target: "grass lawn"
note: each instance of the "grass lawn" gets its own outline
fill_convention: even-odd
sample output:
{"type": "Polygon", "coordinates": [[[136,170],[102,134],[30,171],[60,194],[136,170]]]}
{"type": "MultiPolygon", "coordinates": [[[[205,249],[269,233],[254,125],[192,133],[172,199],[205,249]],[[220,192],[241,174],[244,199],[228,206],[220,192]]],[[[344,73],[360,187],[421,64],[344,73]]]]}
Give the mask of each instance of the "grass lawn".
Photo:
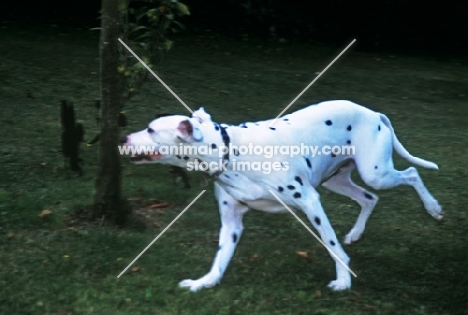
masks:
{"type": "MultiPolygon", "coordinates": [[[[401,142],[413,155],[438,163],[440,171],[419,170],[425,184],[446,210],[444,220],[439,223],[427,214],[415,192],[407,186],[378,192],[380,199],[361,241],[345,248],[351,259],[351,267],[357,274],[350,291],[335,293],[325,287],[335,274],[334,265],[325,249],[289,214],[277,215],[251,211],[244,219],[245,232],[221,285],[194,294],[176,287],[180,279],[200,277],[208,271],[217,248],[219,217],[211,186],[200,187],[201,175],[190,173],[192,188],[187,189],[170,174],[169,167],[157,165],[133,166],[123,157],[123,190],[134,206],[135,216],[127,228],[120,229],[104,224],[82,220],[74,213],[91,205],[97,161],[97,146],[82,146],[85,174],[80,178],[65,167],[60,151],[59,101],[65,99],[75,102],[77,118],[85,124],[87,142],[98,132],[94,100],[99,98],[98,32],[51,27],[33,28],[5,25],[0,30],[0,92],[2,144],[0,150],[0,314],[313,314],[398,314],[447,315],[468,314],[465,301],[468,294],[467,206],[468,202],[467,178],[468,59],[444,56],[358,52],[358,43],[346,53],[290,108],[289,112],[323,100],[348,99],[382,112],[390,118],[401,142]],[[116,277],[203,188],[208,190],[120,279],[116,277]],[[170,202],[170,207],[155,210],[148,207],[160,201],[170,202]],[[38,215],[45,209],[52,213],[42,218],[38,215]],[[307,252],[306,258],[296,252],[307,252]]],[[[307,43],[271,43],[232,40],[208,32],[177,37],[175,46],[157,73],[193,110],[203,105],[216,122],[237,123],[275,117],[344,47],[330,47],[307,43]]],[[[189,113],[156,80],[151,79],[144,92],[125,106],[129,124],[122,134],[142,129],[159,112],[189,113]]],[[[353,225],[360,210],[352,200],[320,190],[324,207],[341,241],[353,225]]],[[[395,156],[396,168],[401,169],[409,166],[405,160],[395,156]]]]}

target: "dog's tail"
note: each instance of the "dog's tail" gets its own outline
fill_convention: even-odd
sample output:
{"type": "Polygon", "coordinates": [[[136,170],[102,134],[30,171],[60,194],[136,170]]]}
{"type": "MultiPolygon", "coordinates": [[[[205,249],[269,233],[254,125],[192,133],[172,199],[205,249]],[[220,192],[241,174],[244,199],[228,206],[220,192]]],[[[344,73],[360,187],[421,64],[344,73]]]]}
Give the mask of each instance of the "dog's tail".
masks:
{"type": "Polygon", "coordinates": [[[412,163],[420,166],[425,168],[438,170],[438,165],[432,162],[413,156],[408,152],[397,138],[393,128],[388,117],[383,114],[380,114],[381,121],[389,128],[392,134],[393,142],[393,147],[398,154],[405,159],[412,163]]]}

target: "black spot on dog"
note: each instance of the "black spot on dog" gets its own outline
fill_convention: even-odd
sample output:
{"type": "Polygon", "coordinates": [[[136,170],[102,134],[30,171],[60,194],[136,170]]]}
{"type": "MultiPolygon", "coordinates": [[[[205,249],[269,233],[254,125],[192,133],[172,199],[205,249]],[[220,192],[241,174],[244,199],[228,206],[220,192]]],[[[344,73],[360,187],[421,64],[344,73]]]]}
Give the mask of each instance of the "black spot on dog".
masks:
{"type": "Polygon", "coordinates": [[[283,121],[289,121],[289,119],[288,118],[284,118],[283,121]]]}
{"type": "Polygon", "coordinates": [[[296,198],[300,198],[301,196],[302,195],[298,192],[294,193],[293,197],[296,198]]]}
{"type": "Polygon", "coordinates": [[[182,159],[182,157],[178,155],[175,156],[179,159],[182,159]]]}
{"type": "Polygon", "coordinates": [[[350,125],[348,125],[347,130],[350,131],[352,130],[352,126],[350,125]]]}
{"type": "Polygon", "coordinates": [[[365,199],[366,198],[370,200],[374,199],[373,198],[373,196],[366,192],[364,192],[365,199]]]}
{"type": "Polygon", "coordinates": [[[155,117],[155,119],[162,118],[160,117],[172,116],[176,114],[168,113],[160,113],[162,114],[157,114],[155,117]]]}
{"type": "Polygon", "coordinates": [[[351,144],[351,140],[347,140],[347,142],[346,142],[348,145],[351,144]]]}
{"type": "Polygon", "coordinates": [[[321,221],[319,217],[315,217],[314,220],[317,225],[320,225],[321,223],[321,221]]]}
{"type": "Polygon", "coordinates": [[[295,188],[296,187],[292,185],[288,185],[287,188],[291,190],[294,190],[295,188]]]}
{"type": "MultiPolygon", "coordinates": [[[[230,139],[228,134],[226,130],[228,128],[226,127],[221,127],[220,133],[222,137],[225,147],[229,147],[230,139]]],[[[225,160],[229,160],[229,149],[224,155],[223,157],[225,160]]]]}
{"type": "Polygon", "coordinates": [[[327,124],[325,125],[331,126],[332,125],[332,121],[331,120],[327,120],[325,123],[327,124]]]}
{"type": "Polygon", "coordinates": [[[378,131],[382,130],[381,129],[380,124],[378,127],[378,131]]]}
{"type": "Polygon", "coordinates": [[[187,161],[188,160],[191,158],[187,156],[184,156],[183,159],[187,161]]]}
{"type": "Polygon", "coordinates": [[[248,128],[245,123],[243,123],[239,126],[242,128],[248,128]]]}
{"type": "Polygon", "coordinates": [[[334,241],[330,241],[330,244],[333,246],[335,246],[335,242],[334,241]]]}
{"type": "Polygon", "coordinates": [[[237,234],[235,233],[232,234],[233,243],[236,243],[238,238],[237,234]]]}
{"type": "Polygon", "coordinates": [[[312,166],[310,161],[309,158],[305,157],[306,162],[308,167],[311,168],[311,166],[312,166]]]}
{"type": "Polygon", "coordinates": [[[302,187],[303,185],[302,179],[298,176],[296,176],[295,179],[302,187]]]}
{"type": "Polygon", "coordinates": [[[230,176],[226,174],[224,174],[225,177],[229,179],[230,179],[230,176]]]}
{"type": "Polygon", "coordinates": [[[378,166],[375,166],[374,169],[378,169],[378,166]]]}
{"type": "Polygon", "coordinates": [[[229,203],[227,201],[223,201],[223,204],[226,205],[229,203]]]}
{"type": "Polygon", "coordinates": [[[218,124],[215,124],[214,126],[216,131],[219,131],[220,128],[218,124]]]}
{"type": "Polygon", "coordinates": [[[213,143],[212,145],[211,143],[211,148],[214,149],[218,148],[217,147],[217,145],[213,143]]]}
{"type": "Polygon", "coordinates": [[[283,192],[284,190],[285,189],[281,186],[278,186],[278,190],[279,192],[283,192]]]}
{"type": "Polygon", "coordinates": [[[275,130],[277,129],[273,127],[269,127],[270,130],[275,130]]]}

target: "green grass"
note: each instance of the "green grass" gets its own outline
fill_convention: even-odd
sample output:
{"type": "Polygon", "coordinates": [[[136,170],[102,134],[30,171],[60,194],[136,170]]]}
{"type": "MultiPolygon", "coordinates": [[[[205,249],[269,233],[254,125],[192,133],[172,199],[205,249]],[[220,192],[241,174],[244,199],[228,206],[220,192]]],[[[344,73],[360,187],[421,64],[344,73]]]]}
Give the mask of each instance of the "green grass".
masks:
{"type": "MultiPolygon", "coordinates": [[[[74,101],[79,119],[85,123],[87,141],[97,133],[93,100],[99,98],[98,34],[83,30],[52,28],[23,29],[10,25],[0,29],[1,47],[0,79],[2,143],[0,153],[0,314],[276,314],[466,314],[465,301],[468,292],[467,269],[467,141],[467,60],[440,56],[414,56],[361,53],[352,48],[299,99],[290,112],[321,100],[350,99],[389,115],[401,141],[415,155],[438,163],[440,171],[419,170],[426,185],[445,208],[445,219],[438,223],[426,213],[414,191],[405,186],[377,193],[381,197],[361,242],[345,248],[351,259],[351,268],[358,274],[350,291],[336,293],[328,290],[325,285],[334,278],[334,266],[326,251],[292,216],[251,212],[244,218],[245,232],[221,285],[194,294],[176,287],[181,279],[201,276],[208,271],[217,248],[219,218],[211,187],[199,187],[200,175],[191,174],[192,189],[184,190],[181,183],[175,183],[166,166],[132,166],[123,158],[123,191],[128,198],[165,200],[171,202],[171,207],[148,213],[145,222],[134,219],[125,230],[77,219],[73,214],[91,204],[97,163],[96,147],[82,147],[85,175],[79,178],[65,167],[60,152],[59,100],[64,99],[74,101]],[[135,264],[139,270],[116,277],[132,260],[202,189],[208,190],[135,264]],[[296,251],[307,251],[309,259],[300,258],[296,251]],[[53,212],[44,218],[38,216],[45,208],[53,212]]],[[[281,111],[339,52],[340,48],[313,46],[302,43],[279,44],[229,40],[208,32],[197,36],[180,36],[158,73],[193,110],[203,105],[215,121],[233,123],[271,118],[281,111]]],[[[155,80],[150,80],[143,93],[126,106],[129,124],[122,134],[141,129],[157,112],[185,113],[185,109],[155,80]]],[[[359,209],[355,202],[320,189],[323,205],[341,240],[356,220],[359,209]]],[[[400,169],[409,165],[396,156],[396,166],[400,169]]]]}

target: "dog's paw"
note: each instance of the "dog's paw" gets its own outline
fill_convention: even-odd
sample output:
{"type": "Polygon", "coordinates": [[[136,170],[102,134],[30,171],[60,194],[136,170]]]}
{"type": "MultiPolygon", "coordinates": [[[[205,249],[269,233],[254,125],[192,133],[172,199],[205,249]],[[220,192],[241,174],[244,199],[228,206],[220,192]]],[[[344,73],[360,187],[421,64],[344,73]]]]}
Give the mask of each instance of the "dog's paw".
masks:
{"type": "Polygon", "coordinates": [[[183,288],[187,288],[191,291],[194,292],[198,291],[203,288],[207,288],[215,286],[218,283],[215,281],[207,281],[209,280],[205,278],[207,277],[204,277],[197,280],[193,280],[189,279],[184,280],[179,283],[179,287],[183,288]]]}
{"type": "Polygon", "coordinates": [[[435,199],[429,203],[426,203],[425,206],[426,209],[429,214],[433,217],[438,220],[441,220],[443,217],[443,213],[442,208],[438,203],[435,199]]]}
{"type": "Polygon", "coordinates": [[[357,241],[361,238],[363,231],[359,231],[353,228],[346,236],[344,242],[345,244],[349,245],[357,241]]]}
{"type": "Polygon", "coordinates": [[[199,291],[199,290],[203,288],[203,285],[202,285],[195,280],[187,279],[185,280],[184,280],[179,283],[179,287],[184,288],[186,288],[193,292],[199,291]]]}
{"type": "Polygon", "coordinates": [[[332,289],[334,291],[342,291],[350,288],[351,286],[351,281],[349,280],[343,279],[340,279],[332,281],[328,284],[328,287],[332,289]]]}

